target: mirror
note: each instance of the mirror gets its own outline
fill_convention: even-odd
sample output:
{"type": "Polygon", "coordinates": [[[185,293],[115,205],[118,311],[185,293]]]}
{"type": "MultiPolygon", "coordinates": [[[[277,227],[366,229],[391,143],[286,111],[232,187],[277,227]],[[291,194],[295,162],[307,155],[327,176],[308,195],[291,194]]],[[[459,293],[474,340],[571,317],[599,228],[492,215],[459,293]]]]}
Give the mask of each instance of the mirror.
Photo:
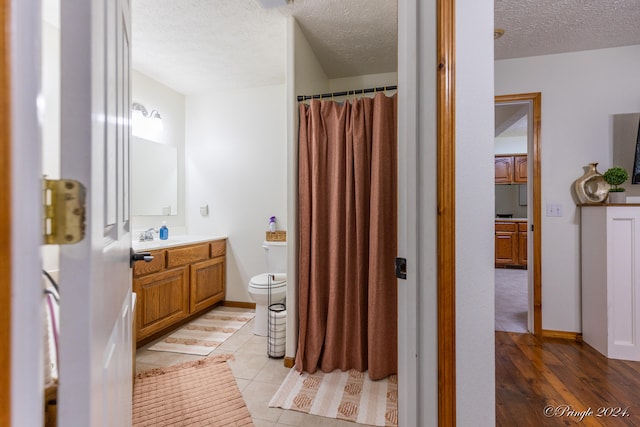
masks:
{"type": "Polygon", "coordinates": [[[613,159],[612,166],[622,166],[629,174],[629,180],[621,186],[626,189],[627,196],[640,197],[640,185],[632,185],[635,184],[640,184],[640,179],[637,178],[640,160],[638,154],[640,147],[640,113],[630,113],[628,114],[619,114],[613,115],[613,159]],[[634,176],[637,177],[634,183],[634,176]]]}
{"type": "Polygon", "coordinates": [[[132,215],[177,215],[177,184],[178,178],[177,147],[169,145],[157,143],[134,136],[132,140],[131,157],[132,215]]]}

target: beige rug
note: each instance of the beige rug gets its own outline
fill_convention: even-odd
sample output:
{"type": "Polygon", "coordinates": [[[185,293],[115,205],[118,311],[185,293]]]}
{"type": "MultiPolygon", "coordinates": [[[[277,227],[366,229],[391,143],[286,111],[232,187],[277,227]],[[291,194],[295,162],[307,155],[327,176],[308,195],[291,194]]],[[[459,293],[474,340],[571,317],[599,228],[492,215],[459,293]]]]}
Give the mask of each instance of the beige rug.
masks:
{"type": "Polygon", "coordinates": [[[252,420],[232,373],[226,361],[232,355],[219,355],[213,357],[164,368],[158,368],[137,375],[134,384],[132,415],[132,425],[136,427],[191,426],[253,426],[252,420]]]}
{"type": "Polygon", "coordinates": [[[362,373],[355,370],[344,372],[337,370],[327,374],[319,371],[314,374],[305,373],[301,374],[293,368],[289,373],[280,387],[269,403],[269,407],[278,407],[321,416],[365,424],[380,426],[397,426],[397,376],[393,375],[385,379],[376,381],[370,380],[367,373],[362,373]]]}
{"type": "Polygon", "coordinates": [[[154,344],[147,350],[182,353],[205,356],[210,354],[213,350],[231,336],[255,316],[255,311],[241,308],[217,307],[187,324],[166,338],[154,344]]]}

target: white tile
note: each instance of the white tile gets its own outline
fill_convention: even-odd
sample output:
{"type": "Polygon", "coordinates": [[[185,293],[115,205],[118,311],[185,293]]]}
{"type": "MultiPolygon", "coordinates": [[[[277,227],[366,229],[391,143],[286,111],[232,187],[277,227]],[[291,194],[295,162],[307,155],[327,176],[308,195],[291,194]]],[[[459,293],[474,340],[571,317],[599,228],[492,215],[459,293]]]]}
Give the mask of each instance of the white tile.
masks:
{"type": "Polygon", "coordinates": [[[288,425],[310,427],[337,427],[338,420],[336,419],[307,414],[300,412],[289,410],[284,410],[277,423],[288,425]]]}
{"type": "Polygon", "coordinates": [[[276,422],[284,410],[277,408],[269,408],[268,404],[272,397],[278,389],[278,385],[263,383],[253,381],[241,392],[252,417],[263,420],[273,421],[276,422]]]}
{"type": "Polygon", "coordinates": [[[261,355],[239,352],[234,353],[234,360],[230,360],[229,364],[235,377],[244,379],[253,380],[263,367],[267,364],[268,360],[267,354],[261,355]]]}
{"type": "Polygon", "coordinates": [[[283,359],[269,359],[264,367],[259,372],[254,379],[256,381],[274,384],[281,385],[287,375],[290,371],[290,368],[285,367],[283,359]]]}

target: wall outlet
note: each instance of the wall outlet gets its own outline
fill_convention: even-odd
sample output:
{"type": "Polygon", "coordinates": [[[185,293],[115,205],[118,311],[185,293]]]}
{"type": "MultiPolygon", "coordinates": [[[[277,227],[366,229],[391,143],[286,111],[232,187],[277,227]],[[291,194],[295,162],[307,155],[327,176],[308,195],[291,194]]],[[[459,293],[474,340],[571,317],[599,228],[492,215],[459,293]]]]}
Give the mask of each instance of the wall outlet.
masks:
{"type": "Polygon", "coordinates": [[[546,204],[546,216],[549,217],[562,217],[563,213],[562,204],[546,204]]]}

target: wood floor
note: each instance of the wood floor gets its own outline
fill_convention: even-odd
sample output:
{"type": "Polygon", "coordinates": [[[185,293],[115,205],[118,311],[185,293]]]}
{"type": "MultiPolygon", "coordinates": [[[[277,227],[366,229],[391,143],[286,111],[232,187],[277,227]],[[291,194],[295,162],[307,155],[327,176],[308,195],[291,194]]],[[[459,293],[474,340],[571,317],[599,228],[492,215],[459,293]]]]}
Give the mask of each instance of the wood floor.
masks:
{"type": "Polygon", "coordinates": [[[495,335],[496,339],[496,425],[501,426],[555,426],[572,425],[595,426],[640,426],[640,362],[630,362],[607,359],[587,344],[563,339],[536,338],[532,335],[497,331],[495,335]],[[581,420],[580,411],[585,414],[581,420]]]}

